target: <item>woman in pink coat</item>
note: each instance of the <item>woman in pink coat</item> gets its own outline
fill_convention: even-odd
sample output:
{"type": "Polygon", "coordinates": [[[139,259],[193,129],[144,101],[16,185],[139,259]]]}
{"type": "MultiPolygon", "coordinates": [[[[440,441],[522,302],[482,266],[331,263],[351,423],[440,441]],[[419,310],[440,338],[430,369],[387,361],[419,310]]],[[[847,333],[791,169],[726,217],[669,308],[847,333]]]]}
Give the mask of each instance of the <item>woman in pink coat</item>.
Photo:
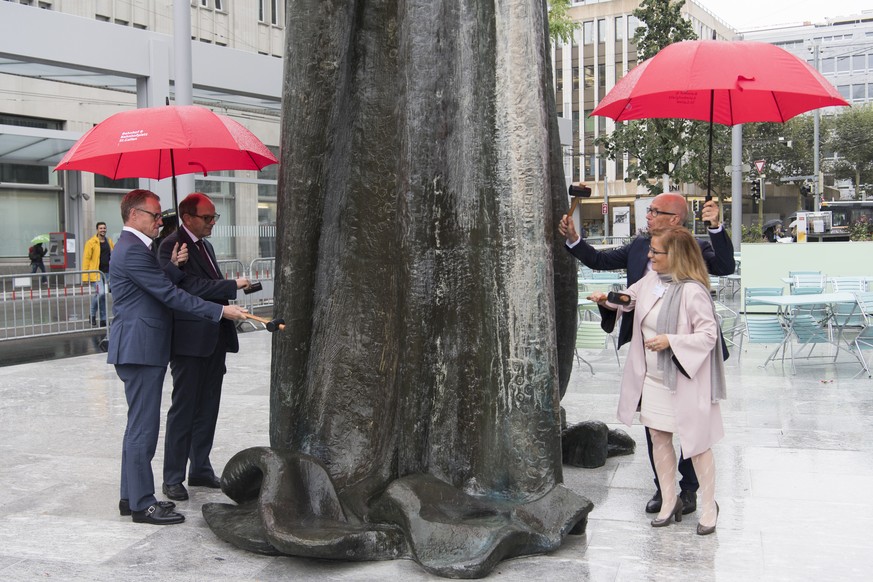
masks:
{"type": "Polygon", "coordinates": [[[682,500],[678,497],[674,471],[676,459],[672,436],[677,433],[684,456],[691,458],[700,482],[702,513],[697,528],[697,534],[706,535],[715,531],[719,507],[714,499],[715,468],[711,446],[723,437],[723,425],[718,401],[725,397],[725,382],[720,334],[709,287],[709,276],[698,244],[686,229],[673,227],[653,231],[649,254],[650,271],[626,291],[630,301],[627,305],[607,302],[605,293],[594,293],[588,298],[608,308],[624,311],[634,310],[633,336],[621,384],[618,419],[630,426],[638,409],[642,423],[650,429],[654,448],[653,455],[664,500],[661,511],[651,523],[654,527],[668,526],[674,517],[678,523],[682,517],[682,500]]]}

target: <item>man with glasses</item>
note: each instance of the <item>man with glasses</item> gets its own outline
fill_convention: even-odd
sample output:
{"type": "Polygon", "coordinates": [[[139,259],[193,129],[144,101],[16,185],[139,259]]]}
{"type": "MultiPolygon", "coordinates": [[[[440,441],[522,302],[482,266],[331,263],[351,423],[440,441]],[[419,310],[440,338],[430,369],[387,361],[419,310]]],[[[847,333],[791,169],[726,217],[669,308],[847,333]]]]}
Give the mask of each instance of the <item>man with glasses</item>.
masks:
{"type": "Polygon", "coordinates": [[[152,191],[136,189],[128,193],[121,202],[121,215],[124,227],[112,254],[109,268],[113,289],[113,320],[108,343],[108,363],[114,364],[119,378],[123,381],[128,407],[128,418],[123,440],[119,510],[122,515],[131,515],[134,522],[161,525],[182,523],[185,517],[175,511],[173,502],[157,501],[154,495],[154,479],[151,466],[158,440],[162,386],[170,356],[173,310],[217,323],[222,318],[240,321],[245,319],[245,310],[235,306],[221,306],[191,295],[175,286],[185,276],[177,267],[188,258],[188,249],[181,245],[173,246],[168,264],[162,269],[151,246],[162,223],[160,200],[152,191]]]}
{"type": "MultiPolygon", "coordinates": [[[[622,248],[600,251],[595,249],[577,234],[572,216],[565,215],[558,226],[559,232],[565,237],[568,250],[585,265],[596,270],[627,269],[627,287],[640,280],[650,269],[649,252],[651,239],[645,235],[638,236],[622,248]]],[[[719,220],[719,207],[713,199],[704,203],[701,218],[709,223],[709,242],[697,239],[710,275],[725,276],[735,273],[734,246],[719,220]]],[[[682,195],[671,193],[664,193],[653,198],[646,214],[647,230],[684,225],[688,211],[687,202],[682,195]]],[[[699,484],[690,459],[680,458],[679,464],[681,497],[684,505],[683,515],[696,511],[696,494],[699,484]]],[[[633,311],[629,311],[621,319],[618,340],[619,347],[632,339],[633,311]]],[[[656,493],[646,506],[646,513],[658,513],[661,508],[661,492],[656,472],[655,474],[656,493]]],[[[602,309],[602,326],[607,332],[611,332],[615,325],[616,311],[602,309]]],[[[646,433],[649,458],[654,472],[651,438],[647,428],[646,433]]]]}
{"type": "MultiPolygon", "coordinates": [[[[183,482],[187,479],[189,486],[220,488],[220,482],[214,471],[209,458],[212,447],[218,415],[227,352],[236,353],[239,349],[236,327],[229,321],[207,321],[183,311],[174,311],[172,352],[170,365],[173,382],[172,403],[167,415],[162,490],[170,500],[186,500],[189,496],[183,482]]],[[[190,249],[188,261],[180,268],[186,276],[178,283],[181,288],[196,296],[219,305],[226,305],[237,297],[237,290],[248,287],[250,282],[245,278],[227,280],[221,275],[213,247],[207,239],[219,218],[212,201],[203,193],[192,193],[179,204],[180,227],[160,243],[159,260],[162,266],[172,262],[172,251],[178,244],[190,249]]]]}

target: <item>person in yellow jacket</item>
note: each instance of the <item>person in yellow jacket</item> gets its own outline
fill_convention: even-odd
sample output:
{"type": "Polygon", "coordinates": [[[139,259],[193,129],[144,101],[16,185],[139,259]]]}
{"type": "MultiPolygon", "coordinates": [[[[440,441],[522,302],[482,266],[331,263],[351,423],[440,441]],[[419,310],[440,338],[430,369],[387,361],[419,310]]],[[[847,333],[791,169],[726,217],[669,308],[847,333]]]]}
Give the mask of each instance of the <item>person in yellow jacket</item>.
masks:
{"type": "Polygon", "coordinates": [[[101,327],[106,326],[107,313],[106,308],[106,290],[109,280],[109,264],[111,252],[114,247],[112,240],[106,236],[107,228],[106,223],[101,221],[96,224],[97,233],[86,242],[84,249],[82,267],[84,271],[100,271],[102,275],[92,272],[85,272],[82,276],[83,283],[90,283],[93,291],[90,312],[91,325],[98,325],[97,317],[99,308],[99,323],[101,327]]]}

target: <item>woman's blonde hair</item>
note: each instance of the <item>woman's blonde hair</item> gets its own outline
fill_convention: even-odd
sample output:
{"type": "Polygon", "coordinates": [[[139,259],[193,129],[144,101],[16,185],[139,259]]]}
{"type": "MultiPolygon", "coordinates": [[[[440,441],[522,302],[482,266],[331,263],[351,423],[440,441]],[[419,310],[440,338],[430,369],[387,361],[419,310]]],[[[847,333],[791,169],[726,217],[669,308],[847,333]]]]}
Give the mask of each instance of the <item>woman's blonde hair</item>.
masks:
{"type": "Polygon", "coordinates": [[[675,280],[696,280],[710,290],[710,281],[708,271],[701,252],[700,246],[688,230],[681,227],[668,227],[652,230],[652,238],[658,238],[669,257],[670,273],[675,280]]]}

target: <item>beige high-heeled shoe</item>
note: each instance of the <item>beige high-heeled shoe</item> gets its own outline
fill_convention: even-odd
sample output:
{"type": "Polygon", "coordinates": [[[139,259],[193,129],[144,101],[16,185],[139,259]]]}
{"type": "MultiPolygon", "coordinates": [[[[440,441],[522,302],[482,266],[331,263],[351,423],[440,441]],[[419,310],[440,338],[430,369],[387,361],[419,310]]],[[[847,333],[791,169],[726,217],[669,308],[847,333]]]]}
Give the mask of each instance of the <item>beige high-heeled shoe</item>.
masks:
{"type": "MultiPolygon", "coordinates": [[[[697,525],[697,534],[702,536],[711,534],[715,532],[716,528],[716,523],[711,526],[704,526],[699,522],[697,525]]],[[[716,516],[716,522],[717,522],[719,511],[719,505],[715,502],[717,515],[716,516]]]]}
{"type": "Polygon", "coordinates": [[[674,517],[676,522],[681,522],[682,516],[683,503],[680,497],[677,496],[672,512],[664,519],[654,519],[650,522],[652,527],[663,527],[669,525],[674,517]]]}

